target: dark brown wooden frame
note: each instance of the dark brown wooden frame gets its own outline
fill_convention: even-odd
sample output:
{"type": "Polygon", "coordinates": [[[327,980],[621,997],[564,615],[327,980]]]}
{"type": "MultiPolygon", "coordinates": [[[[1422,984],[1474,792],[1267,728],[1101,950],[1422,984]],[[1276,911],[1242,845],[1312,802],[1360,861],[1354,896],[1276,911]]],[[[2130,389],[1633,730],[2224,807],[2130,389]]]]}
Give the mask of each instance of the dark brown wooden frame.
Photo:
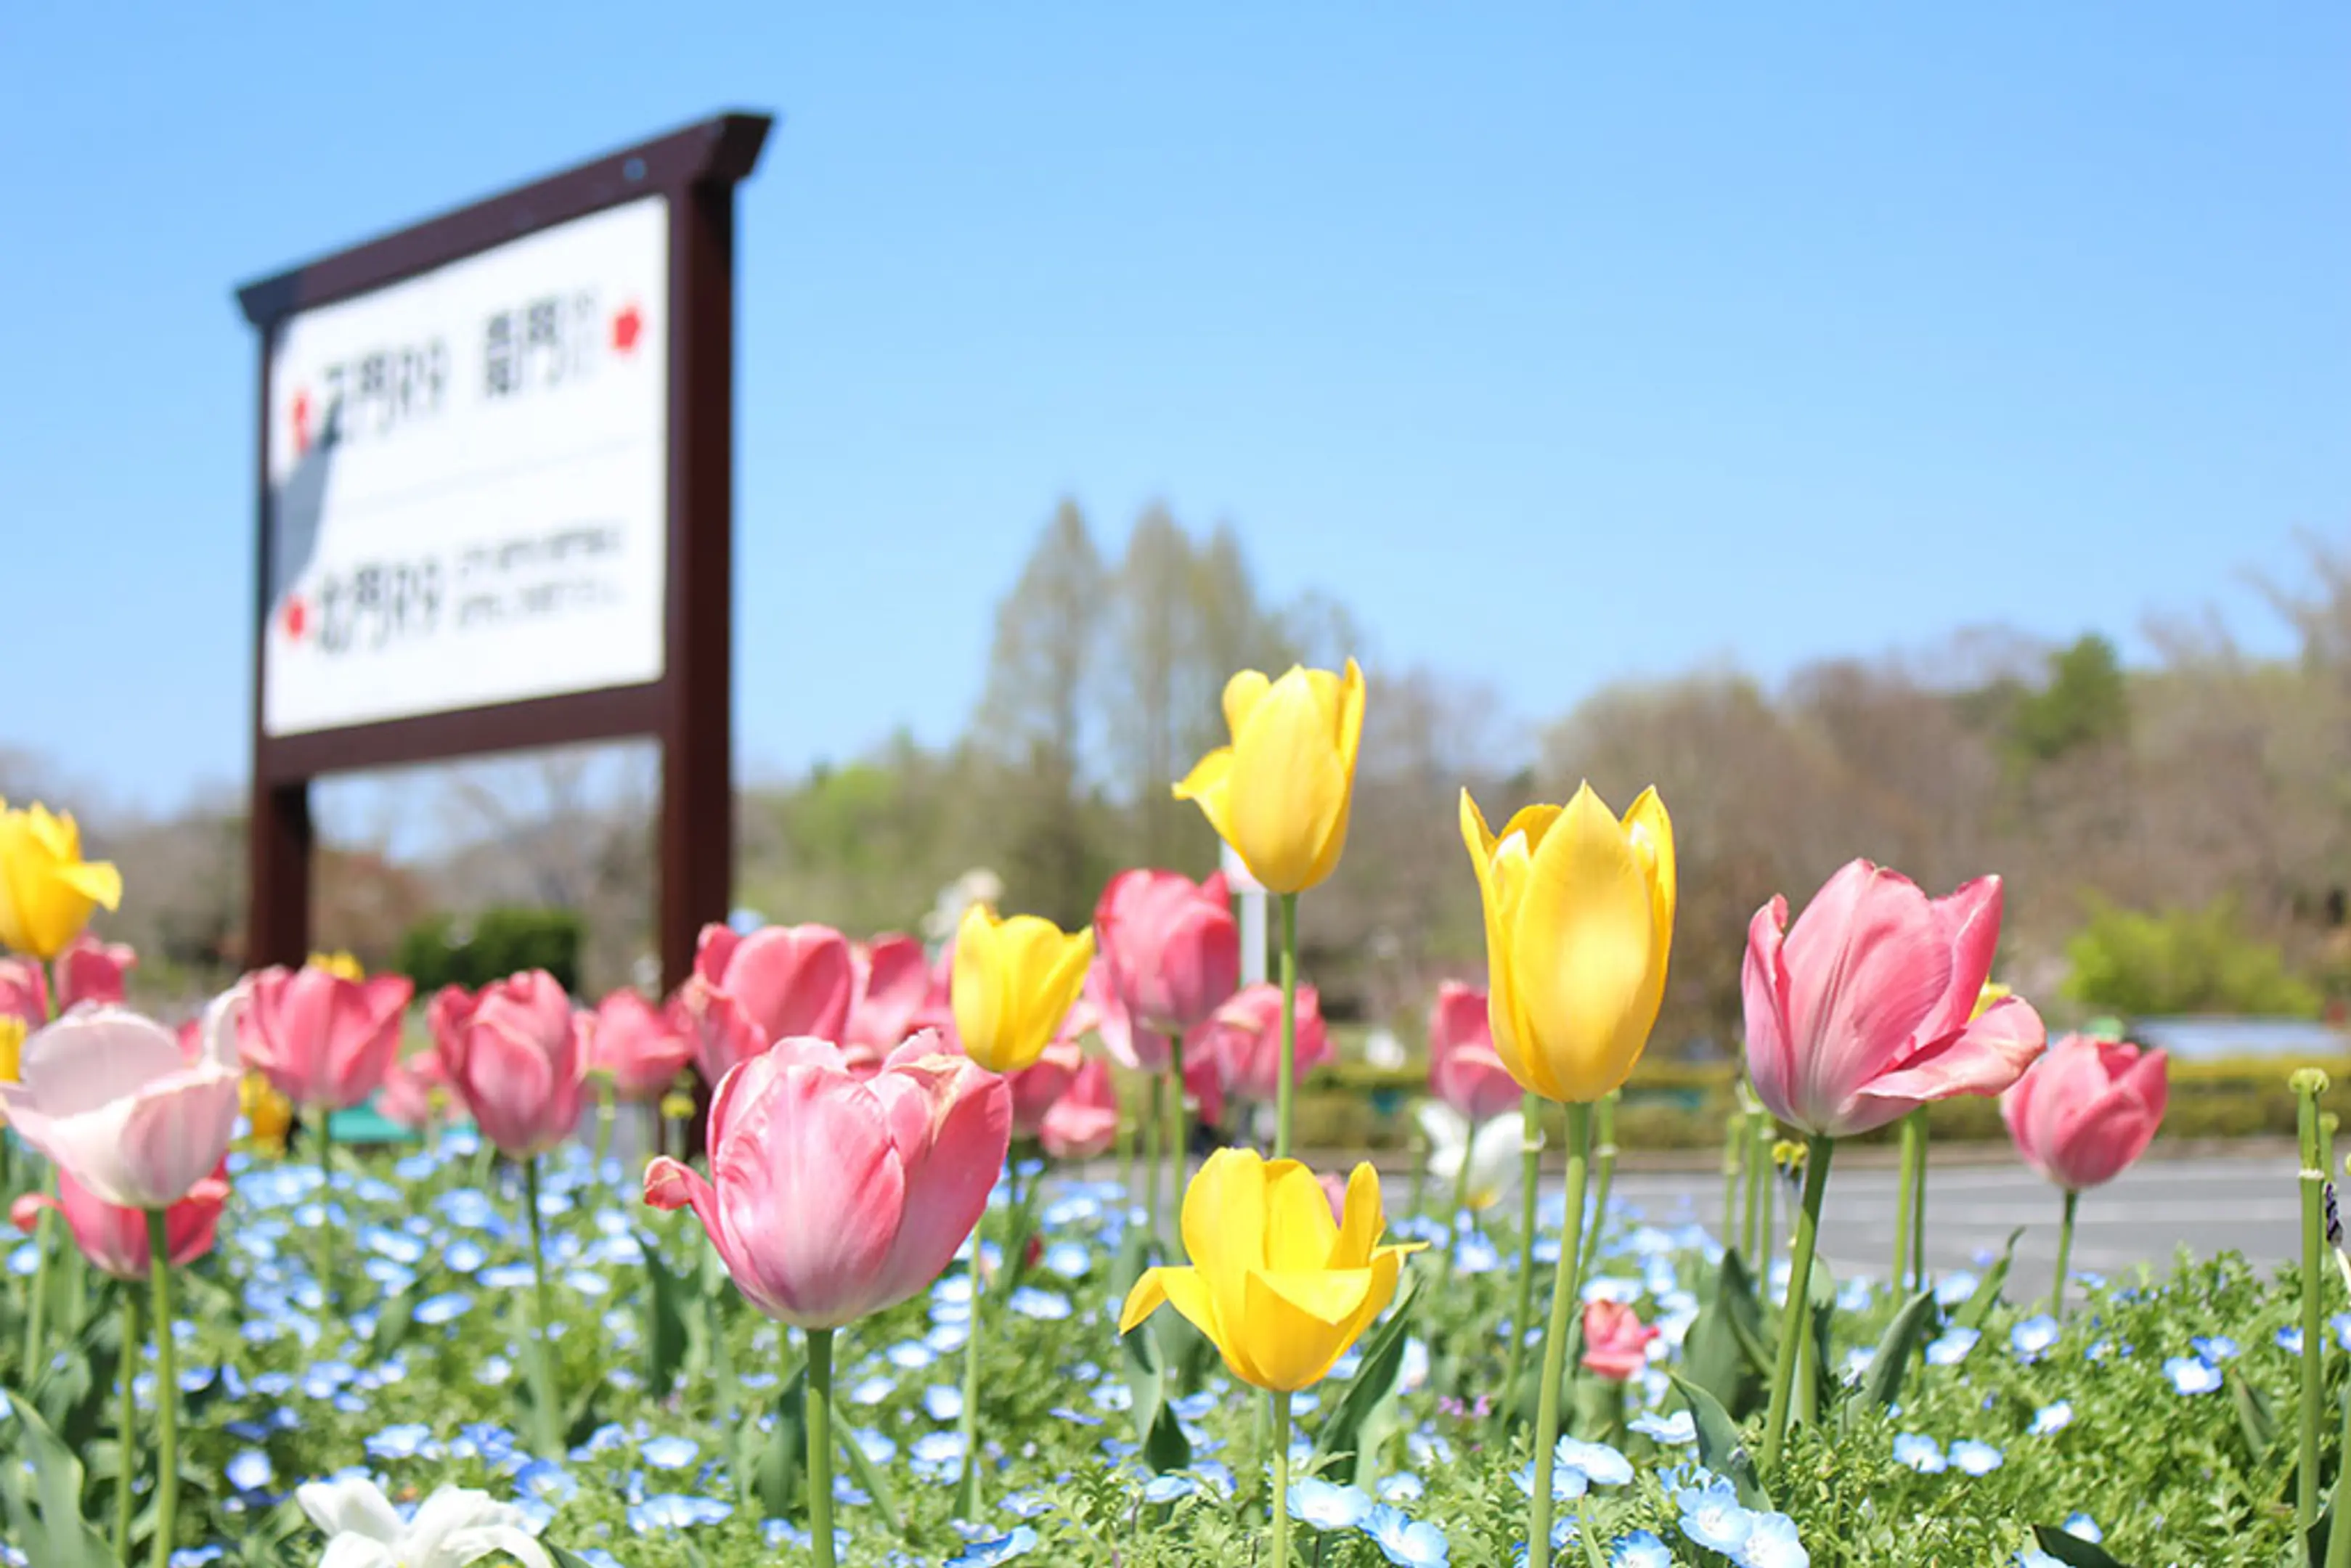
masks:
{"type": "Polygon", "coordinates": [[[300,964],[309,949],[313,835],[308,785],[320,775],[565,744],[650,735],[663,749],[657,922],[664,987],[687,976],[700,926],[728,913],[732,862],[731,627],[734,187],[754,169],[773,120],[763,114],[726,113],[238,288],[237,301],[260,335],[255,697],[246,964],[300,964]],[[278,326],[293,312],[367,293],[559,224],[656,193],[667,198],[669,214],[667,562],[664,674],[653,683],[275,737],[264,733],[261,683],[268,596],[270,359],[278,326]]]}

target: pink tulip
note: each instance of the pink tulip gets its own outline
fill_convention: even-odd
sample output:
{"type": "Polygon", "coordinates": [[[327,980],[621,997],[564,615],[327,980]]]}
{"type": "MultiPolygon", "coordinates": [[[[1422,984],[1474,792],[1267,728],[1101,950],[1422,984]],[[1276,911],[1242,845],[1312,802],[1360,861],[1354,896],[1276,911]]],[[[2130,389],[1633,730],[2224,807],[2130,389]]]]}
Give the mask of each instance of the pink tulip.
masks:
{"type": "Polygon", "coordinates": [[[447,1039],[455,1023],[470,1012],[475,1002],[475,993],[460,985],[453,983],[444,985],[434,993],[426,1005],[425,1019],[429,1035],[437,1047],[447,1039]]]}
{"type": "Polygon", "coordinates": [[[242,984],[208,1008],[196,1052],[184,1053],[175,1032],[126,1009],[100,1006],[82,1009],[33,1033],[22,1045],[19,1082],[0,1082],[0,1113],[22,1138],[102,1201],[140,1210],[164,1208],[179,1201],[222,1162],[238,1114],[237,1019],[246,1002],[242,984]]]}
{"type": "Polygon", "coordinates": [[[1326,1201],[1330,1207],[1334,1222],[1344,1226],[1347,1179],[1334,1173],[1325,1172],[1317,1177],[1326,1201]]]}
{"type": "Polygon", "coordinates": [[[355,981],[311,965],[295,970],[274,967],[255,976],[240,1034],[245,1063],[266,1075],[276,1090],[298,1107],[350,1109],[375,1093],[400,1049],[403,1017],[413,992],[413,982],[398,975],[380,975],[355,981]]]}
{"type": "Polygon", "coordinates": [[[35,959],[0,957],[0,1019],[13,1019],[22,1023],[28,1032],[43,1026],[49,1020],[49,996],[44,967],[35,959]]]}
{"type": "Polygon", "coordinates": [[[106,944],[85,931],[72,940],[57,958],[60,1007],[68,1009],[83,1003],[120,1005],[125,1000],[127,972],[138,963],[134,949],[127,944],[106,944]]]}
{"type": "Polygon", "coordinates": [[[1239,974],[1239,935],[1222,873],[1198,884],[1175,872],[1140,869],[1122,873],[1110,882],[1096,906],[1094,927],[1113,987],[1134,1021],[1163,1035],[1182,1033],[1207,1020],[1237,990],[1239,974]]]}
{"type": "Polygon", "coordinates": [[[693,1058],[693,1037],[682,1007],[657,1008],[638,991],[622,988],[609,993],[599,1005],[588,1040],[588,1069],[609,1074],[616,1099],[637,1103],[657,1101],[684,1070],[693,1058]]]}
{"type": "Polygon", "coordinates": [[[1786,901],[1776,895],[1751,921],[1743,973],[1749,1069],[1758,1098],[1776,1118],[1815,1136],[1845,1137],[1887,1124],[1924,1103],[1962,1094],[1996,1094],[2011,1085],[2044,1048],[2044,1026],[2032,1008],[2018,998],[2003,998],[1970,1021],[1993,960],[2002,904],[1999,878],[1980,878],[1941,899],[1930,899],[1908,879],[1858,859],[1834,874],[1790,930],[1786,901]]]}
{"type": "Polygon", "coordinates": [[[1165,1073],[1172,1064],[1172,1047],[1168,1036],[1136,1025],[1117,988],[1106,957],[1099,955],[1090,968],[1080,1003],[1092,1010],[1093,1028],[1113,1059],[1129,1069],[1155,1074],[1165,1073]]]}
{"type": "Polygon", "coordinates": [[[884,934],[869,944],[855,944],[851,950],[853,983],[845,1044],[877,1048],[886,1053],[913,1032],[914,1017],[928,997],[930,979],[922,943],[904,935],[884,934]]]}
{"type": "Polygon", "coordinates": [[[714,924],[702,931],[694,973],[678,990],[679,1000],[694,1032],[695,1059],[705,1079],[715,1084],[734,1066],[761,1053],[778,1040],[798,1036],[839,1040],[848,1021],[855,981],[849,943],[839,932],[824,925],[767,926],[744,938],[726,925],[714,924]]]}
{"type": "Polygon", "coordinates": [[[1658,1327],[1644,1324],[1632,1306],[1610,1301],[1597,1300],[1586,1303],[1583,1320],[1584,1348],[1582,1358],[1583,1365],[1605,1380],[1625,1382],[1639,1373],[1647,1364],[1647,1346],[1661,1334],[1658,1327]]]}
{"type": "Polygon", "coordinates": [[[835,1328],[923,1292],[941,1274],[978,1220],[1005,1159],[1010,1135],[1010,1091],[1006,1083],[923,1032],[898,1046],[874,1077],[860,1081],[847,1071],[839,1046],[820,1040],[788,1039],[728,1072],[712,1098],[707,1130],[712,1180],[665,1156],[653,1160],[645,1170],[645,1200],[663,1210],[691,1206],[746,1300],[770,1317],[805,1329],[835,1328]]]}
{"type": "Polygon", "coordinates": [[[1067,1089],[1042,1116],[1038,1134],[1046,1152],[1060,1160],[1081,1160],[1100,1155],[1113,1144],[1122,1115],[1109,1066],[1099,1059],[1089,1059],[1078,1070],[1067,1089]]]}
{"type": "Polygon", "coordinates": [[[1448,980],[1441,984],[1431,1010],[1429,1025],[1430,1087],[1437,1098],[1475,1125],[1520,1106],[1524,1092],[1504,1067],[1494,1048],[1488,1009],[1488,994],[1484,989],[1448,980]]]}
{"type": "Polygon", "coordinates": [[[396,1061],[388,1069],[374,1107],[386,1120],[418,1133],[447,1115],[448,1077],[437,1045],[396,1061]]]}
{"type": "Polygon", "coordinates": [[[2064,1191],[2076,1192],[2108,1182],[2144,1153],[2164,1117],[2168,1103],[2168,1059],[2164,1051],[2070,1034],[2060,1038],[2001,1098],[2001,1114],[2015,1145],[2027,1163],[2064,1191]]]}
{"type": "MultiPolygon", "coordinates": [[[[17,1198],[10,1208],[10,1218],[20,1231],[32,1232],[43,1209],[52,1209],[62,1215],[78,1246],[92,1266],[119,1280],[144,1282],[149,1277],[151,1255],[147,1211],[107,1203],[62,1170],[57,1176],[57,1197],[29,1193],[17,1198]]],[[[185,1265],[211,1250],[229,1188],[225,1161],[164,1212],[168,1257],[173,1266],[185,1265]]]]}
{"type": "MultiPolygon", "coordinates": [[[[1223,1092],[1253,1101],[1270,1101],[1276,1097],[1282,1034],[1283,1002],[1280,987],[1262,982],[1242,989],[1186,1038],[1186,1061],[1196,1052],[1216,1061],[1223,1092]]],[[[1299,1080],[1331,1059],[1332,1053],[1319,1010],[1319,995],[1313,987],[1301,985],[1297,990],[1295,1077],[1299,1080]]]]}
{"type": "Polygon", "coordinates": [[[484,988],[439,1048],[451,1088],[486,1137],[511,1159],[528,1159],[559,1145],[575,1130],[582,1114],[590,1015],[575,1012],[560,984],[542,969],[516,975],[484,988]]]}
{"type": "Polygon", "coordinates": [[[1085,1062],[1081,1049],[1072,1040],[1060,1040],[1048,1046],[1038,1061],[1027,1068],[1005,1075],[1011,1095],[1013,1136],[1019,1137],[1037,1136],[1050,1108],[1067,1093],[1085,1062]]]}

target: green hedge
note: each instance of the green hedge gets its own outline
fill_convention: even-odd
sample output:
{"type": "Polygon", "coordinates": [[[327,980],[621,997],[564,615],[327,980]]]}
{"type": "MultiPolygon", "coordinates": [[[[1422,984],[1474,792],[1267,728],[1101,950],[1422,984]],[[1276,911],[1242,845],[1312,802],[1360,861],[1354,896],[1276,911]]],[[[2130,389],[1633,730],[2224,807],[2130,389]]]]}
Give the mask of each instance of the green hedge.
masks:
{"type": "MultiPolygon", "coordinates": [[[[2286,1080],[2300,1066],[2319,1066],[2332,1081],[2323,1105],[2351,1122],[2351,1060],[2275,1060],[2173,1064],[2168,1111],[2158,1141],[2294,1135],[2296,1109],[2286,1080]]],[[[1350,1062],[1319,1071],[1300,1086],[1294,1104],[1294,1137],[1300,1146],[1326,1149],[1402,1149],[1414,1137],[1413,1103],[1426,1094],[1425,1071],[1418,1069],[1382,1070],[1350,1062]]],[[[1626,1151],[1719,1148],[1736,1098],[1737,1070],[1729,1065],[1644,1064],[1628,1085],[1618,1113],[1616,1143],[1626,1151]]],[[[2006,1135],[1994,1098],[1965,1097],[1938,1103],[1929,1109],[1929,1127],[1936,1139],[2000,1143],[2006,1135]]],[[[1890,1127],[1857,1141],[1889,1142],[1896,1134],[1890,1127]]]]}
{"type": "Polygon", "coordinates": [[[584,924],[576,913],[560,909],[503,907],[486,910],[468,922],[443,915],[412,928],[401,940],[395,967],[413,980],[421,998],[452,983],[474,989],[523,970],[545,969],[569,992],[577,993],[584,924]]]}

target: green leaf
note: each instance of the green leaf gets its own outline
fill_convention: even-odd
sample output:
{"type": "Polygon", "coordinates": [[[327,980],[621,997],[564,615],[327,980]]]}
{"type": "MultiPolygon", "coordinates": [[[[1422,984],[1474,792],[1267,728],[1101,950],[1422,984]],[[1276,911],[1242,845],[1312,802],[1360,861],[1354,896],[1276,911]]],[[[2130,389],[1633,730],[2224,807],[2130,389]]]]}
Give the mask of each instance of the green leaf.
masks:
{"type": "Polygon", "coordinates": [[[2024,1228],[2011,1229],[1998,1260],[1986,1271],[1974,1292],[1954,1315],[1952,1321],[1955,1324],[1980,1331],[1992,1310],[2000,1302],[2001,1291],[2012,1266],[2014,1249],[2024,1228]]]}
{"type": "Polygon", "coordinates": [[[1888,1409],[1896,1402],[1905,1378],[1935,1318],[1936,1301],[1933,1292],[1922,1291],[1907,1301],[1883,1333],[1873,1355],[1862,1392],[1864,1401],[1888,1409]]]}
{"type": "MultiPolygon", "coordinates": [[[[805,1420],[806,1367],[804,1364],[778,1394],[774,1409],[775,1421],[754,1457],[751,1471],[752,1490],[768,1517],[790,1517],[801,1493],[807,1446],[805,1420]]],[[[757,1418],[746,1424],[750,1432],[758,1432],[757,1418]]]]}
{"type": "Polygon", "coordinates": [[[900,1510],[885,1475],[856,1440],[851,1429],[837,1395],[832,1403],[832,1430],[836,1443],[845,1455],[851,1479],[872,1498],[878,1518],[902,1521],[906,1517],[900,1510]]]}
{"type": "Polygon", "coordinates": [[[11,1408],[19,1440],[16,1458],[30,1467],[29,1478],[16,1462],[0,1466],[0,1513],[5,1513],[8,1541],[41,1568],[121,1568],[103,1536],[82,1518],[83,1468],[72,1450],[56,1435],[30,1400],[13,1390],[0,1389],[11,1408]]]}
{"type": "Polygon", "coordinates": [[[1727,1250],[1717,1273],[1714,1288],[1688,1331],[1684,1346],[1683,1375],[1707,1392],[1736,1419],[1744,1418],[1762,1407],[1769,1359],[1762,1345],[1763,1317],[1744,1264],[1736,1250],[1727,1250]]]}
{"type": "Polygon", "coordinates": [[[1695,1423],[1697,1445],[1702,1462],[1711,1470],[1731,1481],[1741,1505],[1753,1510],[1769,1510],[1771,1504],[1755,1475],[1752,1458],[1740,1438],[1737,1425],[1709,1392],[1670,1372],[1667,1375],[1683,1397],[1695,1423]]]}
{"type": "Polygon", "coordinates": [[[2236,1417],[2246,1442],[2251,1458],[2257,1463],[2267,1454],[2275,1435],[2276,1424],[2267,1396],[2250,1384],[2236,1368],[2232,1367],[2226,1373],[2226,1380],[2234,1406],[2236,1417]]]}
{"type": "Polygon", "coordinates": [[[1166,1406],[1166,1366],[1158,1338],[1171,1313],[1159,1313],[1121,1337],[1124,1379],[1132,1394],[1132,1411],[1144,1461],[1156,1474],[1185,1468],[1190,1461],[1189,1445],[1174,1413],[1166,1406]]]}
{"type": "Polygon", "coordinates": [[[1393,1393],[1400,1376],[1405,1347],[1418,1295],[1417,1281],[1408,1284],[1363,1354],[1356,1373],[1322,1425],[1312,1452],[1316,1459],[1330,1459],[1325,1474],[1341,1485],[1353,1481],[1363,1433],[1377,1407],[1393,1393]]]}
{"type": "Polygon", "coordinates": [[[548,1552],[556,1568],[592,1568],[587,1560],[559,1546],[542,1542],[542,1545],[548,1552]]]}
{"type": "Polygon", "coordinates": [[[2035,1525],[2032,1529],[2040,1550],[2070,1568],[2126,1568],[2097,1544],[2073,1535],[2057,1526],[2035,1525]]]}
{"type": "Polygon", "coordinates": [[[649,1284],[645,1332],[648,1390],[655,1399],[664,1398],[674,1388],[685,1362],[688,1344],[684,1281],[664,1261],[656,1239],[641,1233],[637,1238],[649,1284]]]}

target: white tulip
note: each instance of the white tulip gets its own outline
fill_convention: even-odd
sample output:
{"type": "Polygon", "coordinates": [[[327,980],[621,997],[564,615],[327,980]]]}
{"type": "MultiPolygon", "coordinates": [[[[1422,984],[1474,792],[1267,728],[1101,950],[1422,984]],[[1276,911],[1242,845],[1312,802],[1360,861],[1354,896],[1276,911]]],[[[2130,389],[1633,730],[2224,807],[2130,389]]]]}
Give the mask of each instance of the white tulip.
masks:
{"type": "Polygon", "coordinates": [[[304,1484],[297,1489],[296,1499],[307,1515],[329,1537],[318,1568],[462,1568],[499,1552],[531,1568],[553,1568],[548,1554],[524,1528],[522,1511],[479,1490],[449,1487],[438,1489],[404,1521],[374,1483],[362,1478],[304,1484]]]}
{"type": "Polygon", "coordinates": [[[1483,1209],[1499,1202],[1515,1187],[1520,1173],[1525,1128],[1521,1114],[1515,1112],[1490,1118],[1473,1131],[1461,1114],[1438,1101],[1426,1101],[1417,1107],[1417,1118],[1429,1145],[1428,1175],[1441,1192],[1450,1193],[1466,1157],[1468,1163],[1468,1180],[1464,1197],[1471,1210],[1483,1209]]]}

